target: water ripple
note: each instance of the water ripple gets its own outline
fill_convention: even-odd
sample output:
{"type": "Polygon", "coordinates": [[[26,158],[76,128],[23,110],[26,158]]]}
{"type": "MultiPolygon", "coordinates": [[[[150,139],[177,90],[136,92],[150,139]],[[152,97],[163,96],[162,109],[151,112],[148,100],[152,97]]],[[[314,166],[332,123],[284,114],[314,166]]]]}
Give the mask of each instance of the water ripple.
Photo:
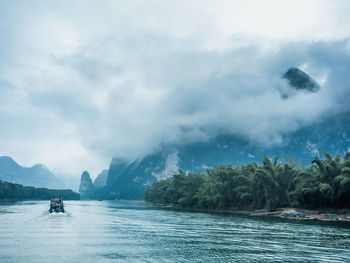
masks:
{"type": "Polygon", "coordinates": [[[336,223],[312,222],[297,222],[283,219],[197,213],[186,213],[175,211],[165,211],[152,209],[138,202],[114,201],[109,202],[79,201],[66,202],[66,214],[48,214],[48,202],[22,202],[0,207],[0,211],[11,212],[0,214],[0,262],[7,262],[170,262],[328,262],[350,262],[350,225],[340,225],[336,223]]]}

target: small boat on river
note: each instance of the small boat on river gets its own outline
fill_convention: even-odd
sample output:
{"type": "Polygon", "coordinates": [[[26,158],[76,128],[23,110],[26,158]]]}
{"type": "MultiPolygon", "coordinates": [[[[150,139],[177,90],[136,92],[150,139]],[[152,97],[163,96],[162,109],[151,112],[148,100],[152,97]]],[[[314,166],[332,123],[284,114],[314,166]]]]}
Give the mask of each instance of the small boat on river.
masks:
{"type": "Polygon", "coordinates": [[[50,207],[49,212],[51,213],[55,212],[56,213],[63,213],[65,212],[62,198],[60,197],[62,196],[55,197],[57,196],[52,196],[50,204],[50,207]]]}

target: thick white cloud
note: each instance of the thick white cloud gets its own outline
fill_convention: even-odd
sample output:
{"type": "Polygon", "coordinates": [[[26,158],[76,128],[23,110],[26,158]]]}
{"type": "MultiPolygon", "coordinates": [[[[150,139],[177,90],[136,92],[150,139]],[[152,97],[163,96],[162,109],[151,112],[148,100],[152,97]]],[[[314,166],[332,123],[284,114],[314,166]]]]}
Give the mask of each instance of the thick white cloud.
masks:
{"type": "Polygon", "coordinates": [[[12,156],[23,164],[46,163],[55,173],[78,175],[85,168],[95,175],[107,166],[113,155],[133,158],[149,153],[164,143],[204,140],[220,132],[236,133],[263,144],[281,143],[282,135],[296,130],[304,124],[311,123],[332,111],[344,110],[347,106],[350,61],[349,42],[350,30],[348,14],[350,7],[347,1],[193,1],[166,2],[162,1],[30,1],[4,1],[0,13],[0,133],[0,154],[12,156]],[[279,91],[289,89],[280,77],[291,66],[299,66],[323,85],[321,91],[313,94],[299,93],[286,100],[282,98],[279,91]]]}

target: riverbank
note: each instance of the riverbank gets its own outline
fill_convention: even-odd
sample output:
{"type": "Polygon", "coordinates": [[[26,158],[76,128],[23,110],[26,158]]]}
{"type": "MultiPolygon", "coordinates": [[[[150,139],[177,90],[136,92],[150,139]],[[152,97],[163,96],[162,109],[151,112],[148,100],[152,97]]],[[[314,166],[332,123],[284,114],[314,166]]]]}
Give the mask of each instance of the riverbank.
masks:
{"type": "Polygon", "coordinates": [[[244,210],[229,210],[211,209],[189,208],[182,208],[171,205],[157,204],[147,202],[146,204],[155,208],[169,210],[189,212],[215,213],[230,214],[239,214],[253,216],[264,216],[286,218],[296,220],[310,220],[333,221],[346,221],[350,222],[350,209],[331,209],[333,208],[325,209],[312,210],[308,209],[284,208],[277,209],[273,211],[261,210],[250,211],[244,210]]]}

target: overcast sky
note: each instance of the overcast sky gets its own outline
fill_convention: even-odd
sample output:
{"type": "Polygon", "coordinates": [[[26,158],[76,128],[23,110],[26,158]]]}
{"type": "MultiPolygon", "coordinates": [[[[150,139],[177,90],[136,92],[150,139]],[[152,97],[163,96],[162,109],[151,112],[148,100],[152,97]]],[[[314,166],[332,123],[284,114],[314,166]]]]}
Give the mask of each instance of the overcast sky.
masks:
{"type": "Polygon", "coordinates": [[[0,6],[0,155],[9,155],[22,165],[45,164],[56,174],[79,176],[83,170],[89,170],[94,178],[102,169],[108,168],[112,156],[136,158],[154,151],[162,144],[206,140],[221,132],[237,134],[264,145],[282,143],[282,136],[318,120],[323,116],[348,109],[350,74],[350,1],[319,0],[279,1],[204,1],[125,1],[50,1],[2,0],[0,6]],[[291,66],[302,68],[323,87],[316,93],[298,92],[283,100],[280,92],[291,92],[285,80],[281,79],[282,74],[291,66]]]}

